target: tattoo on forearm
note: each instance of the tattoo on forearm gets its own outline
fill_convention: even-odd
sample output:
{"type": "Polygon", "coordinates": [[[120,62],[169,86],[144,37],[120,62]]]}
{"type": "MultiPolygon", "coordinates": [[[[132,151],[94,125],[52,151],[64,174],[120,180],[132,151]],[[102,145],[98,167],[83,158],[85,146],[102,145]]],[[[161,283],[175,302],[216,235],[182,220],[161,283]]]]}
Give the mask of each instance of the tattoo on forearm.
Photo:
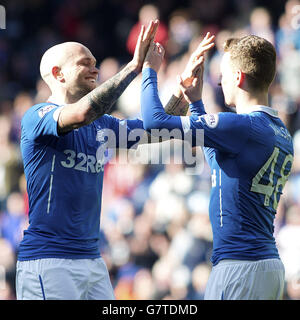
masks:
{"type": "Polygon", "coordinates": [[[188,104],[185,100],[182,95],[179,97],[174,96],[176,95],[172,95],[172,96],[167,104],[165,108],[165,112],[168,114],[178,116],[185,116],[187,112],[188,108],[188,104]]]}
{"type": "Polygon", "coordinates": [[[113,77],[95,89],[84,97],[87,99],[88,104],[92,109],[91,115],[93,120],[103,115],[104,114],[109,112],[113,104],[121,95],[132,81],[137,75],[137,73],[133,71],[127,66],[121,71],[113,77]]]}

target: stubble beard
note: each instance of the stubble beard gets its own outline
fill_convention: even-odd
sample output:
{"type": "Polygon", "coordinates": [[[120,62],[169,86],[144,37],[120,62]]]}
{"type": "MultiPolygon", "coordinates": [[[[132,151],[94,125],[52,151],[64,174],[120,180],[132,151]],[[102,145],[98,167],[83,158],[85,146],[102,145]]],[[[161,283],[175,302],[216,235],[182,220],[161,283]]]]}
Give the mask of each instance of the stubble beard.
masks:
{"type": "Polygon", "coordinates": [[[79,84],[76,88],[71,95],[74,102],[76,102],[95,89],[97,87],[92,87],[84,83],[85,84],[79,84]]]}

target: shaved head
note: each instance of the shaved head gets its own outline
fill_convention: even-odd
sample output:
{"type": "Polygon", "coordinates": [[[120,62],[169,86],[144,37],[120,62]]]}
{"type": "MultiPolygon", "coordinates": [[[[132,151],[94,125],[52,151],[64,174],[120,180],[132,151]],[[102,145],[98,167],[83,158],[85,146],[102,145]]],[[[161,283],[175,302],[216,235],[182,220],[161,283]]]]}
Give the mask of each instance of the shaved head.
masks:
{"type": "Polygon", "coordinates": [[[55,88],[56,91],[58,87],[63,87],[67,90],[84,92],[89,91],[95,87],[95,83],[92,78],[96,79],[97,77],[96,73],[99,72],[95,68],[96,60],[88,48],[77,42],[66,42],[59,44],[52,47],[47,50],[42,57],[40,65],[40,73],[42,78],[50,88],[52,92],[55,88]],[[90,83],[87,84],[82,75],[78,74],[83,71],[79,68],[88,67],[90,71],[86,71],[84,77],[90,77],[90,83]]]}
{"type": "Polygon", "coordinates": [[[79,43],[75,42],[66,42],[59,44],[52,47],[47,50],[42,57],[40,65],[40,72],[41,76],[46,83],[50,82],[49,81],[49,77],[51,74],[53,67],[57,67],[61,68],[65,64],[77,55],[84,52],[88,52],[91,56],[92,55],[89,49],[83,45],[79,43]]]}

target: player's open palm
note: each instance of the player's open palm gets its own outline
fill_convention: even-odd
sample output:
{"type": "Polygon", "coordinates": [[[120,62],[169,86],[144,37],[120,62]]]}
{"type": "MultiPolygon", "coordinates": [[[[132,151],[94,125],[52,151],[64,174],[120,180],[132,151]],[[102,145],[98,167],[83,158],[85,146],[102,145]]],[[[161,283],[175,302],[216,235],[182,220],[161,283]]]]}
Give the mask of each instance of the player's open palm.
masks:
{"type": "Polygon", "coordinates": [[[151,20],[146,30],[144,25],[142,25],[140,33],[137,42],[135,50],[133,59],[133,63],[137,66],[138,71],[141,71],[143,64],[145,58],[150,45],[151,41],[153,41],[155,37],[159,23],[159,20],[154,20],[156,21],[151,20]]]}

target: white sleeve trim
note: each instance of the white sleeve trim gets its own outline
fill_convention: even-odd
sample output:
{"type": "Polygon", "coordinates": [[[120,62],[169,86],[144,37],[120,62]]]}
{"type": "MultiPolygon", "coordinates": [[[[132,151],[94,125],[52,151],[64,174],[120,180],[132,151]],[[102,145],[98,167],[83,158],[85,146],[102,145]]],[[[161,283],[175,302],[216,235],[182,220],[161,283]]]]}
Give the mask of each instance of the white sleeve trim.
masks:
{"type": "Polygon", "coordinates": [[[191,128],[190,121],[190,117],[188,116],[182,116],[180,117],[182,125],[182,126],[184,133],[187,133],[190,129],[191,128]]]}
{"type": "Polygon", "coordinates": [[[63,107],[64,106],[61,106],[55,110],[53,114],[53,119],[57,122],[61,111],[63,107]]]}

